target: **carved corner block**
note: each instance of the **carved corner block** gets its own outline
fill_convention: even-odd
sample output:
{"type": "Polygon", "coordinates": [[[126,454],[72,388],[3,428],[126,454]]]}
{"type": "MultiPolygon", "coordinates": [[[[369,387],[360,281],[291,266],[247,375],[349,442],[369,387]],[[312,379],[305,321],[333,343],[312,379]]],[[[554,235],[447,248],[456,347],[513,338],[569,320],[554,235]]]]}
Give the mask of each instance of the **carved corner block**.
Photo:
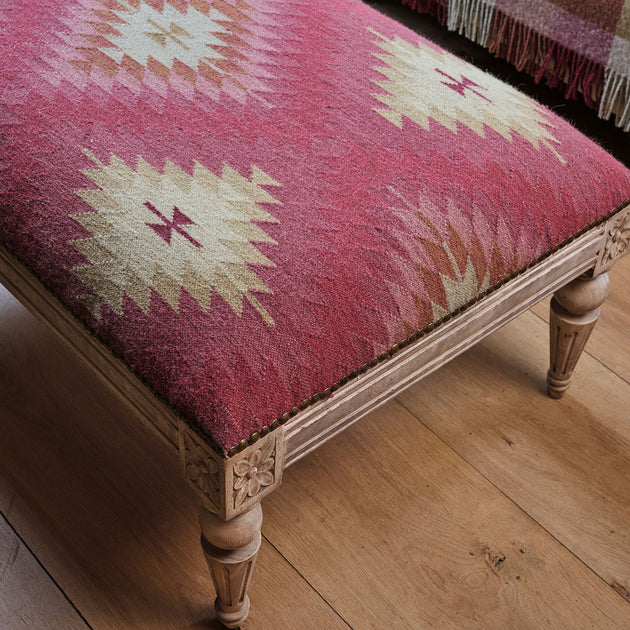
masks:
{"type": "Polygon", "coordinates": [[[219,513],[221,509],[221,492],[223,472],[223,458],[213,450],[211,446],[180,420],[179,425],[179,452],[181,469],[185,479],[202,498],[205,506],[213,513],[219,513]]]}
{"type": "Polygon", "coordinates": [[[281,483],[285,454],[284,428],[280,427],[230,458],[221,457],[207,442],[180,420],[179,427],[179,448],[181,469],[185,479],[201,497],[205,507],[225,520],[229,520],[236,516],[249,510],[281,483]]]}
{"type": "Polygon", "coordinates": [[[285,452],[284,427],[280,427],[250,446],[227,461],[225,482],[226,486],[225,518],[229,519],[250,509],[264,497],[280,485],[284,466],[285,452]]]}
{"type": "Polygon", "coordinates": [[[603,238],[603,245],[599,253],[598,260],[593,271],[593,275],[597,276],[605,272],[613,266],[617,260],[630,252],[630,205],[629,205],[615,215],[606,223],[603,238]]]}

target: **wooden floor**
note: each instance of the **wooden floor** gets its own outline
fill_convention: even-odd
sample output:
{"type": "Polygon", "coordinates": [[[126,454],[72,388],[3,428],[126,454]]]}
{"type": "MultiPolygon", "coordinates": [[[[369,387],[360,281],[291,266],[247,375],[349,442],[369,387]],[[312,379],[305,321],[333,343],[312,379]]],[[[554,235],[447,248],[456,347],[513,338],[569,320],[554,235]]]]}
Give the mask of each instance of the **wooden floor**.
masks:
{"type": "MultiPolygon", "coordinates": [[[[263,543],[251,591],[252,613],[246,627],[251,630],[422,629],[427,628],[630,629],[630,256],[612,270],[612,293],[566,397],[556,402],[543,395],[547,362],[547,305],[540,305],[288,470],[282,488],[264,503],[263,543]]],[[[219,628],[212,615],[210,581],[198,544],[197,501],[180,477],[175,455],[143,428],[126,405],[108,393],[48,331],[0,287],[0,629],[116,629],[219,628]]]]}
{"type": "MultiPolygon", "coordinates": [[[[613,290],[566,398],[556,402],[543,395],[548,346],[545,304],[529,312],[289,469],[282,488],[265,502],[264,540],[251,594],[253,610],[247,629],[498,628],[626,629],[630,627],[630,355],[626,331],[630,328],[630,256],[613,270],[613,290]]],[[[128,408],[85,371],[78,360],[4,290],[0,289],[0,616],[0,629],[86,628],[218,628],[211,610],[211,586],[198,544],[197,501],[180,477],[175,455],[143,428],[128,408]]]]}

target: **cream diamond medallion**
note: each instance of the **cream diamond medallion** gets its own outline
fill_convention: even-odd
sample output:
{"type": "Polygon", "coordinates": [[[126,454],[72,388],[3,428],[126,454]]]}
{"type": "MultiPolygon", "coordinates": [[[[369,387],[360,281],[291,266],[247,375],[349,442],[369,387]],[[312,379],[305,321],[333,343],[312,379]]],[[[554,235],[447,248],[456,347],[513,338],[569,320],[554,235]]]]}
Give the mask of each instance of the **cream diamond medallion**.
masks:
{"type": "Polygon", "coordinates": [[[162,173],[140,157],[134,170],[114,155],[106,165],[86,151],[99,168],[83,171],[100,189],[76,191],[96,211],[72,215],[73,219],[90,233],[90,237],[73,241],[73,245],[86,257],[88,264],[74,268],[74,272],[93,293],[81,297],[96,317],[100,317],[101,299],[119,316],[124,316],[123,296],[127,295],[148,315],[153,289],[177,312],[179,308],[181,289],[185,289],[206,311],[210,308],[211,295],[214,290],[226,301],[237,315],[241,316],[244,300],[249,301],[270,326],[274,321],[254,294],[272,292],[255,272],[255,265],[270,267],[275,266],[253,243],[277,243],[257,224],[261,222],[278,223],[260,204],[279,203],[261,185],[280,185],[254,165],[250,180],[225,164],[219,177],[197,162],[191,176],[168,160],[162,173]]]}

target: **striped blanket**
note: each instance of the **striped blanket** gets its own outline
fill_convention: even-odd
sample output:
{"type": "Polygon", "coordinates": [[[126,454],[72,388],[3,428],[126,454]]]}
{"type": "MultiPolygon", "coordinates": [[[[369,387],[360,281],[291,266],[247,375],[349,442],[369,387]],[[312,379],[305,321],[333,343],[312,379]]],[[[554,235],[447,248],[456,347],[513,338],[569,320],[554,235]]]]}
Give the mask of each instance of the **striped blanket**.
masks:
{"type": "Polygon", "coordinates": [[[630,132],[630,0],[488,0],[402,0],[420,12],[432,13],[451,30],[457,31],[532,75],[538,81],[544,80],[551,86],[564,86],[566,98],[576,98],[581,94],[588,105],[597,109],[601,118],[615,119],[617,125],[630,132]]]}

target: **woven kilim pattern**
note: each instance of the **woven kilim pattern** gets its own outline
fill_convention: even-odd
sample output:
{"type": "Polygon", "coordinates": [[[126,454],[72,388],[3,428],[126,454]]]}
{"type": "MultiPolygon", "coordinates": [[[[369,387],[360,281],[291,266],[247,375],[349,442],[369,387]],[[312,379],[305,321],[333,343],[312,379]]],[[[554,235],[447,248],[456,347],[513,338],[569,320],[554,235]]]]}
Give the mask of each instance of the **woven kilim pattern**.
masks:
{"type": "Polygon", "coordinates": [[[225,450],[354,373],[417,331],[421,331],[522,269],[630,198],[630,173],[594,144],[541,106],[355,0],[10,0],[0,6],[0,56],[0,239],[80,318],[158,392],[225,450]]]}
{"type": "Polygon", "coordinates": [[[435,14],[440,21],[486,47],[491,51],[534,76],[537,81],[544,80],[552,86],[564,85],[566,98],[583,98],[587,104],[598,108],[601,118],[614,118],[618,126],[630,132],[630,0],[498,0],[401,0],[419,11],[435,14]]]}

